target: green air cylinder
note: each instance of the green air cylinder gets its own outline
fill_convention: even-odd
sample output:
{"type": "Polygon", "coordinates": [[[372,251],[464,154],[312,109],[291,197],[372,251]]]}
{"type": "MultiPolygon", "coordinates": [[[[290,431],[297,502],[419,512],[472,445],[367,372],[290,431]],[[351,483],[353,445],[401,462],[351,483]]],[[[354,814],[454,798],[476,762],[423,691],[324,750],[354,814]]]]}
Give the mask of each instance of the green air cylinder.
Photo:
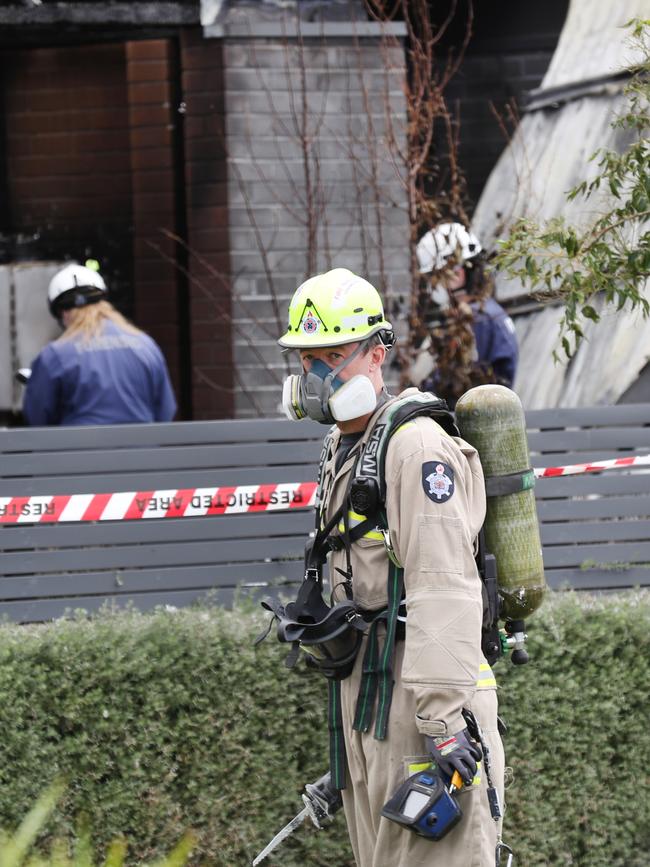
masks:
{"type": "Polygon", "coordinates": [[[472,388],[459,399],[456,406],[456,418],[462,437],[477,449],[483,466],[488,494],[485,534],[486,549],[496,557],[498,584],[503,603],[501,616],[504,620],[519,621],[531,615],[541,604],[545,590],[545,579],[534,491],[534,476],[530,467],[524,412],[518,396],[505,386],[489,384],[472,388]],[[510,493],[499,493],[507,490],[515,490],[510,493]]]}

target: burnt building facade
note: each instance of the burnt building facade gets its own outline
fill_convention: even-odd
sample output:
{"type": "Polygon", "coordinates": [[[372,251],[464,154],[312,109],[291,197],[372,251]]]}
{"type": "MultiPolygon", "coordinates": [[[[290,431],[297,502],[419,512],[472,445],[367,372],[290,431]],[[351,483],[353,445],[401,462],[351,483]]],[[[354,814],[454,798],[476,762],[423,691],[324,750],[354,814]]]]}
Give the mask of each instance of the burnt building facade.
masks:
{"type": "MultiPolygon", "coordinates": [[[[166,356],[180,403],[179,417],[193,419],[276,414],[285,363],[274,346],[291,292],[309,273],[338,265],[358,270],[390,295],[409,285],[410,233],[403,175],[394,157],[406,130],[404,22],[372,22],[361,2],[299,2],[287,13],[287,3],[181,0],[177,2],[45,2],[0,4],[0,271],[0,322],[12,339],[29,324],[20,318],[20,268],[74,259],[97,258],[118,306],[159,342],[166,356]]],[[[542,22],[516,4],[486,1],[476,13],[463,63],[447,94],[460,119],[459,155],[468,180],[468,207],[476,197],[506,141],[492,111],[516,103],[541,80],[562,24],[566,3],[554,3],[542,22]]],[[[468,20],[465,7],[439,47],[442,53],[464,37],[468,20]]],[[[5,417],[18,398],[0,399],[5,417]]],[[[21,360],[12,350],[5,365],[21,360]]]]}

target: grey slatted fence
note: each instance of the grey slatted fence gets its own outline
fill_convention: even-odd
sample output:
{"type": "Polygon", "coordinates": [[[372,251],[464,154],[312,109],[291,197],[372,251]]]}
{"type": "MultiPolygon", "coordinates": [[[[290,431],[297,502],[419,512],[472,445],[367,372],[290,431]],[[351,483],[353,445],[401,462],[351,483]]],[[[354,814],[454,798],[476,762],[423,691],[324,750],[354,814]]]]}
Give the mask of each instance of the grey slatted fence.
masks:
{"type": "MultiPolygon", "coordinates": [[[[537,507],[542,539],[546,577],[550,586],[601,590],[650,585],[650,465],[625,469],[615,469],[592,474],[539,479],[536,486],[537,507]]],[[[650,404],[624,404],[615,406],[573,408],[531,411],[527,413],[528,437],[532,464],[537,467],[547,467],[650,454],[650,404]]]]}
{"type": "MultiPolygon", "coordinates": [[[[39,621],[62,615],[68,609],[96,610],[109,599],[119,605],[131,603],[143,611],[161,604],[184,606],[208,595],[220,603],[230,604],[236,592],[246,595],[269,593],[265,585],[280,586],[297,582],[302,577],[301,560],[305,537],[313,522],[312,512],[299,508],[286,512],[181,518],[149,518],[132,521],[0,525],[0,614],[17,621],[39,621]]],[[[0,497],[133,491],[154,492],[213,487],[313,481],[324,429],[319,425],[278,420],[229,421],[77,428],[15,429],[0,431],[0,497]]]]}
{"type": "MultiPolygon", "coordinates": [[[[299,508],[288,511],[176,519],[162,518],[70,524],[0,524],[0,615],[21,622],[46,620],[76,608],[94,611],[109,600],[118,605],[131,603],[143,610],[162,604],[184,606],[208,595],[220,603],[230,604],[235,594],[260,596],[300,581],[304,539],[314,520],[310,510],[299,508]]],[[[320,425],[276,420],[250,420],[84,428],[12,429],[0,431],[0,497],[169,490],[314,481],[324,428],[320,425]]],[[[538,481],[536,491],[547,578],[551,587],[572,586],[581,589],[608,589],[650,584],[650,466],[538,481]]],[[[650,453],[650,404],[534,411],[526,414],[532,466],[546,467],[650,453]]]]}

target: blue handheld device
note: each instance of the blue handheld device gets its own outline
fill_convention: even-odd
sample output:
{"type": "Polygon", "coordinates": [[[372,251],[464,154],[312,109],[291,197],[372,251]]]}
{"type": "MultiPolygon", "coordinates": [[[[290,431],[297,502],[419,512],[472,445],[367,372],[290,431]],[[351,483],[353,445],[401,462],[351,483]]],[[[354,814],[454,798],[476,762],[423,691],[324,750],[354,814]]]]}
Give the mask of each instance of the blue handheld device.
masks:
{"type": "Polygon", "coordinates": [[[421,836],[437,841],[443,838],[461,819],[462,813],[457,802],[436,770],[431,769],[415,773],[404,782],[382,809],[382,816],[398,823],[421,836]]]}

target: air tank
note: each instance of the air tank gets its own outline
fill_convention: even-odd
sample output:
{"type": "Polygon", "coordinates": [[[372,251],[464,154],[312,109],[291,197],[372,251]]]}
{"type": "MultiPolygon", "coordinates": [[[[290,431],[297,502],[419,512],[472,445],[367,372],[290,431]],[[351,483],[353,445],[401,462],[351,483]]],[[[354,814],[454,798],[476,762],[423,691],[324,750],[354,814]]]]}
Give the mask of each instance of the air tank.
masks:
{"type": "Polygon", "coordinates": [[[459,399],[456,406],[456,421],[463,438],[477,449],[484,471],[488,496],[484,532],[487,551],[495,555],[499,590],[502,600],[501,619],[518,622],[530,616],[541,604],[546,587],[534,491],[534,476],[530,466],[524,413],[519,397],[511,390],[501,385],[489,384],[472,388],[459,399]]]}

